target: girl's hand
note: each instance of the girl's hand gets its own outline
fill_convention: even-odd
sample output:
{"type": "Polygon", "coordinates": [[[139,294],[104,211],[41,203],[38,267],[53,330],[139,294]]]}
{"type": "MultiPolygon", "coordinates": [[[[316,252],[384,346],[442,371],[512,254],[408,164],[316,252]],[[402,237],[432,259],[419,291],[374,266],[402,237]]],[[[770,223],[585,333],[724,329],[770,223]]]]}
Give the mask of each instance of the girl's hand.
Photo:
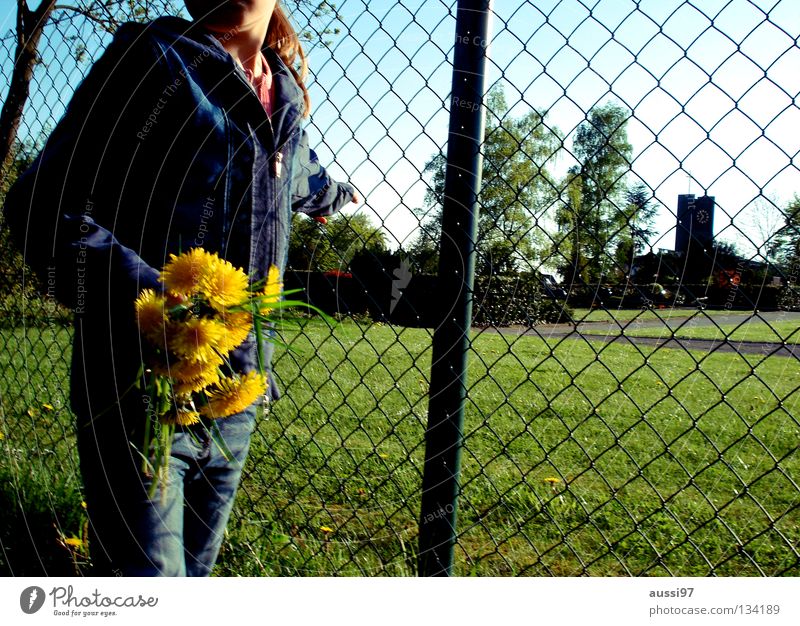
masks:
{"type": "Polygon", "coordinates": [[[182,294],[177,296],[168,293],[166,296],[166,305],[171,308],[178,305],[183,304],[189,300],[182,294]]]}
{"type": "MultiPolygon", "coordinates": [[[[311,218],[317,222],[324,225],[328,222],[327,218],[323,216],[316,217],[311,218]]],[[[357,204],[361,201],[360,197],[357,192],[354,192],[353,196],[351,200],[352,203],[357,204]]]]}

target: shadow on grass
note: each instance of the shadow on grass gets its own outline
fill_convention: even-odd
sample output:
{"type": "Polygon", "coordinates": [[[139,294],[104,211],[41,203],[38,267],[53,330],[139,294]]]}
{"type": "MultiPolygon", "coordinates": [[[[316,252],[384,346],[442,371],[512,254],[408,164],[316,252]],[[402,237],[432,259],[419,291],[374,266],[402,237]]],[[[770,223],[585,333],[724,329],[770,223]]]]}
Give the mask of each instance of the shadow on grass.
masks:
{"type": "Polygon", "coordinates": [[[13,473],[7,468],[0,468],[0,565],[0,576],[69,576],[82,575],[88,572],[88,554],[86,546],[86,516],[81,506],[81,496],[77,486],[59,478],[13,473]]]}

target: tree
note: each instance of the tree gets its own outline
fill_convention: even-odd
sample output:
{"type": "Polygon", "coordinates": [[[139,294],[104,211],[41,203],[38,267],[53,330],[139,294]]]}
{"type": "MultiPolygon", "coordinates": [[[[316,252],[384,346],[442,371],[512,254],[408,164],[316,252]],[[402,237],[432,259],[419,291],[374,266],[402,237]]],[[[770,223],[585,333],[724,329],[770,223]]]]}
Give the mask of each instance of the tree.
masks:
{"type": "Polygon", "coordinates": [[[347,271],[352,260],[357,254],[366,251],[374,253],[387,252],[386,237],[382,230],[374,225],[366,213],[361,212],[350,215],[339,213],[330,218],[327,225],[322,226],[304,216],[294,215],[290,237],[288,267],[296,271],[347,271]]]}
{"type": "Polygon", "coordinates": [[[563,258],[560,269],[567,282],[590,283],[604,280],[612,273],[621,273],[615,262],[616,250],[630,242],[631,234],[625,197],[626,186],[625,179],[631,168],[631,146],[628,141],[626,126],[631,112],[611,102],[592,109],[584,122],[579,125],[573,141],[572,153],[578,163],[570,168],[562,186],[562,201],[557,212],[556,220],[560,231],[554,252],[563,258]]]}
{"type": "Polygon", "coordinates": [[[775,196],[767,196],[761,195],[748,206],[744,223],[747,229],[739,231],[747,240],[750,245],[756,250],[756,254],[769,264],[774,264],[779,257],[781,244],[778,234],[785,224],[786,213],[779,207],[779,202],[775,196]]]}
{"type": "MultiPolygon", "coordinates": [[[[482,182],[479,197],[480,214],[478,226],[476,274],[480,276],[513,274],[532,267],[544,248],[544,230],[540,222],[556,187],[548,168],[556,158],[563,142],[558,130],[547,125],[546,112],[533,109],[518,117],[511,116],[503,90],[499,86],[488,93],[486,104],[488,109],[483,154],[482,182]]],[[[431,266],[441,231],[441,210],[444,191],[446,160],[442,153],[432,156],[423,171],[432,177],[425,198],[425,207],[416,211],[422,222],[421,232],[409,248],[412,263],[431,266]]]]}
{"type": "Polygon", "coordinates": [[[783,224],[774,236],[776,242],[775,251],[778,261],[784,267],[784,272],[789,280],[795,284],[800,283],[798,276],[798,267],[800,267],[800,197],[796,193],[783,212],[783,224]]]}
{"type": "MultiPolygon", "coordinates": [[[[19,279],[23,266],[22,255],[16,243],[12,238],[10,231],[5,225],[2,213],[0,213],[0,264],[0,294],[18,293],[22,286],[19,279]]],[[[25,170],[33,161],[33,154],[41,147],[30,144],[23,146],[16,140],[11,153],[6,177],[0,178],[0,206],[5,200],[6,194],[21,172],[25,170]]],[[[29,282],[26,286],[28,292],[35,292],[36,282],[35,275],[31,274],[29,278],[29,282]]]]}
{"type": "Polygon", "coordinates": [[[616,250],[616,266],[621,269],[625,269],[626,276],[630,273],[634,257],[643,253],[649,245],[649,240],[656,233],[654,226],[657,209],[652,202],[653,195],[644,183],[640,182],[628,188],[625,192],[625,204],[623,209],[624,215],[619,217],[624,220],[624,230],[619,239],[616,250]]]}

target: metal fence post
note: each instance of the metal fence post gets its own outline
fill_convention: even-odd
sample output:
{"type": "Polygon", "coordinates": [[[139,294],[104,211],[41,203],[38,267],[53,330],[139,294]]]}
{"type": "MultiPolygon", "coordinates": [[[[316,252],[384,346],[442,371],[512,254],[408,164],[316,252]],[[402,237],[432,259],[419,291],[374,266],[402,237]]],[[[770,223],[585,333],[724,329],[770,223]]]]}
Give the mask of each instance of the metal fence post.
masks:
{"type": "Polygon", "coordinates": [[[418,573],[423,576],[451,575],[455,543],[463,417],[466,394],[465,380],[471,321],[478,211],[477,198],[480,186],[485,115],[483,104],[485,85],[484,75],[492,0],[458,0],[447,160],[443,205],[440,255],[438,272],[440,293],[444,307],[442,319],[433,336],[431,378],[420,522],[418,573]]]}

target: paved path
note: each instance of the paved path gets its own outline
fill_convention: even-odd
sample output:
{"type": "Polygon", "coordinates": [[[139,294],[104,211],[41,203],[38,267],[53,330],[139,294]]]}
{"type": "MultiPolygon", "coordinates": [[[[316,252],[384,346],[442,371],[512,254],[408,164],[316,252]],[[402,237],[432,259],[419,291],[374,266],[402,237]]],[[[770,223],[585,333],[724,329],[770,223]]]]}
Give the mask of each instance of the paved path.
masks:
{"type": "MultiPolygon", "coordinates": [[[[732,352],[742,354],[757,354],[765,356],[779,356],[800,358],[800,345],[795,345],[772,342],[761,342],[700,339],[681,339],[669,337],[636,337],[620,334],[620,329],[625,328],[627,332],[633,332],[637,329],[646,328],[664,328],[665,334],[683,324],[683,328],[691,328],[716,324],[740,323],[752,316],[748,314],[723,314],[711,313],[712,317],[687,311],[686,315],[678,315],[674,312],[669,320],[638,320],[631,322],[584,322],[576,324],[544,324],[531,328],[519,326],[485,329],[507,335],[532,336],[544,339],[580,339],[610,343],[616,342],[642,346],[648,346],[707,352],[732,352]]],[[[800,312],[765,312],[758,315],[765,321],[796,321],[800,327],[800,312]]]]}

